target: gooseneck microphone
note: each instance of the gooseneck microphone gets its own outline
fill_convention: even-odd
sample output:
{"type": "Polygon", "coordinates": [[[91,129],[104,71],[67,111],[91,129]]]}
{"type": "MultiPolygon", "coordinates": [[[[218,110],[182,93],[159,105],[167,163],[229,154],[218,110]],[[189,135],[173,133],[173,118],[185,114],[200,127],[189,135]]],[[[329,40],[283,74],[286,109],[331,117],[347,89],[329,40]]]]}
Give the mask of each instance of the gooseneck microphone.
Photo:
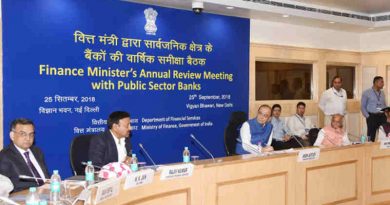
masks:
{"type": "Polygon", "coordinates": [[[157,165],[156,164],[149,154],[140,142],[139,145],[139,146],[144,153],[145,153],[148,158],[152,163],[155,169],[157,169],[157,165]]]}
{"type": "Polygon", "coordinates": [[[19,175],[19,179],[30,180],[35,180],[33,181],[41,180],[46,183],[46,182],[50,182],[50,179],[45,179],[38,177],[29,176],[25,175],[19,175]]]}
{"type": "Polygon", "coordinates": [[[291,135],[293,139],[297,142],[298,142],[298,143],[301,147],[301,148],[305,149],[305,148],[302,144],[297,138],[295,135],[291,135]]]}
{"type": "MultiPolygon", "coordinates": [[[[98,169],[102,169],[102,167],[100,166],[94,165],[92,164],[93,167],[98,169]]],[[[89,164],[87,162],[83,161],[82,160],[81,164],[86,166],[89,164]]]]}
{"type": "Polygon", "coordinates": [[[202,149],[207,152],[210,157],[211,155],[211,157],[215,163],[215,159],[214,157],[208,149],[198,140],[197,139],[193,134],[190,134],[191,138],[196,142],[198,143],[196,144],[199,144],[202,149]]]}
{"type": "Polygon", "coordinates": [[[245,145],[250,149],[256,153],[258,154],[262,153],[260,151],[254,148],[248,144],[242,141],[241,139],[237,138],[236,137],[237,142],[242,143],[240,144],[245,145]]]}
{"type": "Polygon", "coordinates": [[[1,196],[0,197],[0,202],[4,202],[6,204],[17,205],[21,205],[12,200],[8,198],[1,196]]]}

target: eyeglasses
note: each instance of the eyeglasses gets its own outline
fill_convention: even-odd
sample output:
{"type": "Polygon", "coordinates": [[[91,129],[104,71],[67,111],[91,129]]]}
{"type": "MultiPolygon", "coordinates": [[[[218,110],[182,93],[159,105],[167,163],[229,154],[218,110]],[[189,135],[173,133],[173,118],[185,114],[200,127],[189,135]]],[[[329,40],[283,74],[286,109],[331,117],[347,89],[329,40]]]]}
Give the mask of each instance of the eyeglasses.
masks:
{"type": "Polygon", "coordinates": [[[258,115],[263,118],[267,118],[271,116],[270,115],[266,113],[258,112],[258,115]]]}
{"type": "Polygon", "coordinates": [[[23,131],[18,131],[12,130],[12,132],[16,133],[25,138],[28,136],[28,137],[33,138],[35,136],[35,132],[27,133],[23,131]]]}

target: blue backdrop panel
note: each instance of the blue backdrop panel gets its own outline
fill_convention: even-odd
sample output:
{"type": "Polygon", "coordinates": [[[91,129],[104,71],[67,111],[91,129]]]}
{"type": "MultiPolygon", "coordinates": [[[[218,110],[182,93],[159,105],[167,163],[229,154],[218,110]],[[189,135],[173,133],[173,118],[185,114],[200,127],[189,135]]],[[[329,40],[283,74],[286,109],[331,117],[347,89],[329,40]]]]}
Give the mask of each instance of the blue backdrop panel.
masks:
{"type": "Polygon", "coordinates": [[[139,150],[138,143],[143,143],[157,163],[167,163],[181,161],[183,147],[188,146],[192,155],[198,155],[202,158],[209,158],[189,137],[191,133],[198,137],[215,156],[224,156],[223,134],[231,112],[237,110],[248,111],[249,20],[240,18],[209,14],[196,15],[190,11],[165,8],[155,6],[108,0],[17,0],[2,0],[3,24],[3,63],[4,137],[5,145],[9,144],[9,123],[16,117],[28,117],[36,123],[36,145],[43,149],[50,170],[59,169],[63,176],[70,176],[69,147],[73,137],[80,134],[95,133],[105,129],[107,116],[114,110],[125,110],[131,114],[133,133],[132,140],[134,153],[140,154],[141,160],[145,160],[139,150]],[[96,74],[96,70],[111,70],[110,75],[96,74]]]}

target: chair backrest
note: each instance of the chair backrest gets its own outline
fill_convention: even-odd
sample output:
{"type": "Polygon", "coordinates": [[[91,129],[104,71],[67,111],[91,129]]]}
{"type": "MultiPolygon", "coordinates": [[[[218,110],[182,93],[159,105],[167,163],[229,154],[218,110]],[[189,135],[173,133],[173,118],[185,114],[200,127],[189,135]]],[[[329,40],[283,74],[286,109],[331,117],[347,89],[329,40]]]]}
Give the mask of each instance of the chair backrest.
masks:
{"type": "Polygon", "coordinates": [[[70,150],[70,159],[71,165],[74,175],[84,175],[84,173],[85,165],[82,165],[81,162],[85,162],[89,160],[89,152],[90,140],[96,135],[94,134],[87,134],[85,135],[81,135],[74,137],[71,143],[70,150]]]}
{"type": "Polygon", "coordinates": [[[308,139],[309,137],[310,146],[313,146],[317,138],[318,134],[320,130],[320,128],[313,128],[309,130],[308,139]]]}
{"type": "Polygon", "coordinates": [[[235,150],[235,149],[241,126],[244,122],[248,120],[248,117],[246,113],[241,111],[234,111],[236,112],[232,112],[230,118],[228,126],[225,128],[224,137],[225,151],[227,156],[229,156],[236,155],[235,150]]]}

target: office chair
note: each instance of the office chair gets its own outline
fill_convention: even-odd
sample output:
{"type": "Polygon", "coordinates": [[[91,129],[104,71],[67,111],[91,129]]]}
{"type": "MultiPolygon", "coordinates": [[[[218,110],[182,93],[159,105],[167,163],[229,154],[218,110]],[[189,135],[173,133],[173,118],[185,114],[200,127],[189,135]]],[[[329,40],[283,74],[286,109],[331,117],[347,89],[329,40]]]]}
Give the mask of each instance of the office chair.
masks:
{"type": "Polygon", "coordinates": [[[89,160],[89,155],[88,157],[90,141],[95,135],[96,134],[87,134],[85,135],[81,135],[74,137],[71,143],[70,150],[70,159],[72,170],[75,176],[78,175],[84,175],[84,173],[85,165],[81,164],[81,162],[85,162],[89,160]]]}
{"type": "Polygon", "coordinates": [[[239,136],[241,126],[244,122],[248,120],[248,117],[246,113],[241,111],[236,111],[231,113],[230,119],[228,124],[224,132],[224,137],[225,151],[227,156],[231,156],[236,155],[235,151],[237,140],[239,136]]]}

